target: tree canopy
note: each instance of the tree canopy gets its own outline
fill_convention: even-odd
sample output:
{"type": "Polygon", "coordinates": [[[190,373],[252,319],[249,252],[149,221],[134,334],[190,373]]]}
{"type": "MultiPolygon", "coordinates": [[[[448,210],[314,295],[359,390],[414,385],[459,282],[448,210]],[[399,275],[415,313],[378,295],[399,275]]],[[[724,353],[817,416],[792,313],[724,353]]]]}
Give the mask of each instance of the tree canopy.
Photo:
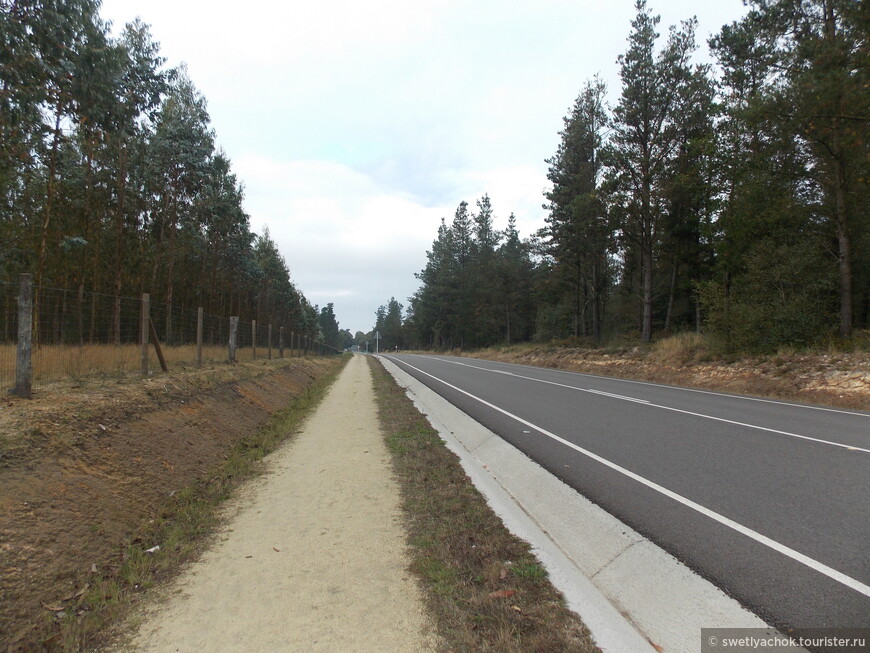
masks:
{"type": "Polygon", "coordinates": [[[615,107],[607,107],[605,86],[598,77],[586,82],[565,119],[558,150],[547,162],[551,188],[545,192],[546,228],[521,242],[512,215],[506,231],[497,231],[490,197],[479,199],[476,213],[461,201],[451,221],[442,220],[405,320],[403,337],[419,346],[437,348],[476,347],[520,339],[585,338],[594,343],[617,334],[632,334],[644,341],[683,329],[703,330],[717,337],[726,349],[771,351],[784,344],[805,345],[827,338],[847,338],[870,325],[870,177],[867,9],[853,0],[749,0],[746,17],[722,28],[709,44],[717,65],[695,64],[695,19],[685,21],[660,40],[659,19],[643,0],[637,0],[626,51],[619,59],[621,86],[615,107]]]}
{"type": "Polygon", "coordinates": [[[225,153],[216,147],[206,101],[183,67],[168,69],[148,26],[136,19],[114,37],[98,14],[99,2],[92,0],[22,0],[0,3],[0,281],[13,281],[21,271],[34,273],[36,285],[114,296],[112,339],[121,339],[120,298],[149,291],[153,301],[166,304],[165,338],[173,340],[173,307],[204,307],[205,312],[285,325],[314,336],[319,315],[291,281],[289,270],[269,234],[255,235],[243,206],[244,189],[225,153]]]}

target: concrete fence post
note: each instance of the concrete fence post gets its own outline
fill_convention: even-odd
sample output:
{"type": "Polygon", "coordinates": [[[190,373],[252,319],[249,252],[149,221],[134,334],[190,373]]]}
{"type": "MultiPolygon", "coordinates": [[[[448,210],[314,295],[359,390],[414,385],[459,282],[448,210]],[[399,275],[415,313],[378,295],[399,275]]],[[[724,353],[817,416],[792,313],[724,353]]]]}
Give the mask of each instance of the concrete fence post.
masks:
{"type": "Polygon", "coordinates": [[[230,325],[228,350],[228,362],[232,363],[236,363],[237,336],[239,317],[233,315],[230,319],[230,325]]]}
{"type": "Polygon", "coordinates": [[[284,358],[284,350],[285,346],[284,337],[284,327],[280,325],[279,330],[278,344],[279,354],[279,358],[284,358]]]}
{"type": "Polygon", "coordinates": [[[31,274],[21,274],[18,301],[18,330],[15,385],[10,394],[15,396],[29,399],[32,395],[32,341],[33,313],[33,278],[31,274]]]}
{"type": "Polygon", "coordinates": [[[201,368],[202,364],[203,331],[203,307],[198,307],[197,315],[196,338],[196,366],[201,368]]]}
{"type": "Polygon", "coordinates": [[[252,357],[255,361],[257,357],[257,321],[252,319],[252,357]]]}
{"type": "Polygon", "coordinates": [[[272,358],[272,324],[268,324],[267,333],[267,357],[270,361],[272,358]]]}

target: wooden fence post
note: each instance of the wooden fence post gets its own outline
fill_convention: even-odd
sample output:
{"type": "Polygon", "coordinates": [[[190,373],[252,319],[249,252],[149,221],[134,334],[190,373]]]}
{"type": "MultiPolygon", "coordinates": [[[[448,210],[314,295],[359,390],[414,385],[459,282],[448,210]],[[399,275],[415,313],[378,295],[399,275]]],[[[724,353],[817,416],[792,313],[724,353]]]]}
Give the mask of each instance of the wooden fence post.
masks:
{"type": "Polygon", "coordinates": [[[203,329],[203,307],[198,307],[197,316],[196,339],[196,366],[201,368],[202,364],[203,329]]]}
{"type": "Polygon", "coordinates": [[[140,356],[141,364],[141,371],[142,375],[147,377],[149,373],[149,364],[148,357],[150,330],[151,323],[150,316],[150,293],[143,293],[141,301],[141,315],[140,336],[141,352],[140,356]]]}
{"type": "Polygon", "coordinates": [[[255,361],[257,356],[256,350],[257,348],[257,321],[252,319],[252,357],[255,361]]]}
{"type": "Polygon", "coordinates": [[[279,330],[279,337],[278,342],[279,354],[279,358],[284,358],[284,350],[285,346],[284,339],[284,327],[280,325],[279,330]]]}
{"type": "Polygon", "coordinates": [[[29,399],[32,395],[32,337],[33,315],[33,278],[31,274],[21,274],[18,302],[18,330],[16,368],[16,383],[10,394],[19,397],[29,399]]]}
{"type": "Polygon", "coordinates": [[[236,363],[237,335],[239,316],[231,316],[230,319],[229,344],[228,362],[232,363],[236,363]]]}
{"type": "Polygon", "coordinates": [[[169,371],[165,358],[163,355],[158,336],[153,321],[149,319],[150,334],[159,363],[163,372],[165,373],[169,371]]]}
{"type": "Polygon", "coordinates": [[[267,333],[267,357],[270,361],[272,358],[272,324],[268,324],[267,333]]]}

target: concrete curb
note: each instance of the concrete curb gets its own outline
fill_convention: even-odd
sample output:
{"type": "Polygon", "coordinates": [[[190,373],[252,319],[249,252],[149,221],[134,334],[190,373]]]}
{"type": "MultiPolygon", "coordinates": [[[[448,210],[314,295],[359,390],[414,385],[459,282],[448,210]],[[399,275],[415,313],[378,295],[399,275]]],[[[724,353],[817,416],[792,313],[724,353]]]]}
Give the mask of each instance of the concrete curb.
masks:
{"type": "Polygon", "coordinates": [[[695,653],[701,646],[701,628],[769,628],[764,622],[660,548],[576,492],[504,440],[497,436],[387,359],[378,358],[461,461],[463,468],[511,532],[530,543],[549,573],[553,584],[564,594],[569,607],[582,617],[603,651],[659,651],[695,653]]]}

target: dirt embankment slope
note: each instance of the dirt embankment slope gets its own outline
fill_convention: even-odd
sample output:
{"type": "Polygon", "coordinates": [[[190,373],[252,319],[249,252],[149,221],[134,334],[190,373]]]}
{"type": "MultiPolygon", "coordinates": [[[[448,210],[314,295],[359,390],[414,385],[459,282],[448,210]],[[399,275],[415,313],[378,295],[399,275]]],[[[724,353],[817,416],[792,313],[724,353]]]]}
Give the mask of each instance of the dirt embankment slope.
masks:
{"type": "Polygon", "coordinates": [[[337,359],[284,359],[175,373],[145,380],[93,381],[42,388],[32,401],[0,399],[0,650],[34,650],[64,646],[45,637],[63,620],[87,618],[88,605],[95,595],[109,601],[125,579],[119,578],[130,545],[151,546],[137,540],[150,524],[166,517],[165,508],[177,492],[207,478],[210,471],[223,463],[231,450],[338,364],[337,359]]]}

